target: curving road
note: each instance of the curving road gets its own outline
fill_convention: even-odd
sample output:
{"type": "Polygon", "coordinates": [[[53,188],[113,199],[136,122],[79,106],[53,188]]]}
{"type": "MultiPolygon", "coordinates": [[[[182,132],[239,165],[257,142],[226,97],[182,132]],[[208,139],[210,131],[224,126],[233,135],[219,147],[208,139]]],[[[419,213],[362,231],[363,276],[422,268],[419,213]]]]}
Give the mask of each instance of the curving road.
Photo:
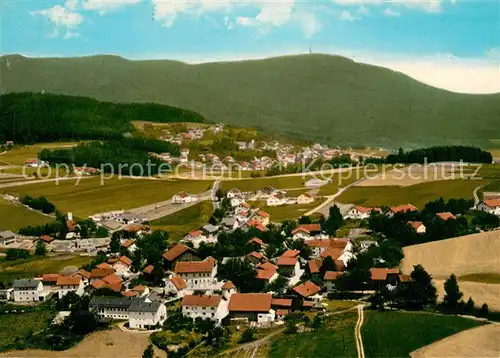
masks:
{"type": "Polygon", "coordinates": [[[363,345],[361,329],[363,324],[364,316],[364,310],[363,312],[364,307],[363,305],[359,305],[358,307],[357,305],[358,315],[358,319],[356,323],[355,330],[355,337],[357,350],[358,354],[358,358],[365,358],[364,348],[363,345]]]}

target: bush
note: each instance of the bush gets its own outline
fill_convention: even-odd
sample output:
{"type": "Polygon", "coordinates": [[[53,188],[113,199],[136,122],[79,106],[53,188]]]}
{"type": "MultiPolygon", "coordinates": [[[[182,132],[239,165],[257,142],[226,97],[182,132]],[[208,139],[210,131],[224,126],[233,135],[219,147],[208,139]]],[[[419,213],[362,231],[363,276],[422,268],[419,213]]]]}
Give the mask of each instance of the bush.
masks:
{"type": "Polygon", "coordinates": [[[54,213],[55,211],[55,206],[51,203],[50,203],[46,197],[44,197],[34,198],[28,195],[24,197],[23,197],[21,201],[24,205],[28,206],[34,209],[42,212],[46,214],[54,213]]]}
{"type": "Polygon", "coordinates": [[[255,328],[249,328],[245,330],[238,341],[238,343],[243,343],[250,342],[256,340],[255,333],[255,328]]]}

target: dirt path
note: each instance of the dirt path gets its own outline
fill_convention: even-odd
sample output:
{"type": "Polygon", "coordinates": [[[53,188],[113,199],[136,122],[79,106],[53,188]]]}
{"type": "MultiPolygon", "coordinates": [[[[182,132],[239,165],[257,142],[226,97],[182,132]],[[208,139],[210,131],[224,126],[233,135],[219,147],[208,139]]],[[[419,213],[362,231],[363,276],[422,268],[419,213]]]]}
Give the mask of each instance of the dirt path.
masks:
{"type": "Polygon", "coordinates": [[[247,343],[222,353],[221,356],[228,356],[232,353],[235,353],[239,351],[252,351],[252,356],[257,352],[259,347],[264,344],[268,342],[271,338],[283,332],[284,328],[281,329],[276,331],[258,340],[251,342],[247,343]]]}
{"type": "Polygon", "coordinates": [[[365,358],[364,348],[363,345],[361,329],[363,324],[364,318],[364,307],[363,305],[359,305],[358,307],[357,305],[358,315],[358,319],[356,323],[355,329],[355,333],[356,345],[358,354],[358,358],[365,358]]]}
{"type": "Polygon", "coordinates": [[[428,345],[410,353],[410,357],[415,358],[440,357],[500,357],[500,340],[497,338],[500,337],[500,324],[490,324],[463,331],[428,345]]]}

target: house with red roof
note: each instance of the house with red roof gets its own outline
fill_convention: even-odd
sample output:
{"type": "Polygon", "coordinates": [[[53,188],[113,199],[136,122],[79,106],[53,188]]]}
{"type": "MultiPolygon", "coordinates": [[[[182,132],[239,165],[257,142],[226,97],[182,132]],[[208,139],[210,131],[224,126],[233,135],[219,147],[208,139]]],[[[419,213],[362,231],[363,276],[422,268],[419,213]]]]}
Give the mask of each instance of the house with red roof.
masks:
{"type": "Polygon", "coordinates": [[[260,238],[254,237],[248,241],[248,243],[254,250],[255,251],[263,251],[267,246],[260,238]]]}
{"type": "Polygon", "coordinates": [[[440,213],[436,213],[436,216],[442,220],[446,221],[450,219],[456,219],[456,216],[450,212],[442,212],[440,213]]]}
{"type": "Polygon", "coordinates": [[[277,192],[267,198],[266,203],[267,206],[279,206],[284,205],[288,202],[287,201],[286,195],[281,192],[277,192]]]}
{"type": "Polygon", "coordinates": [[[477,208],[482,211],[498,216],[500,216],[500,198],[492,198],[494,199],[489,199],[485,200],[479,204],[477,208]]]}
{"type": "Polygon", "coordinates": [[[194,250],[183,244],[177,243],[172,247],[165,251],[162,256],[164,260],[165,266],[168,268],[174,268],[176,263],[180,261],[199,261],[200,259],[196,254],[194,250]]]}
{"type": "Polygon", "coordinates": [[[270,215],[266,211],[260,210],[252,217],[252,220],[262,225],[262,226],[266,226],[269,225],[270,221],[270,215]]]}
{"type": "Polygon", "coordinates": [[[175,264],[174,272],[179,276],[183,278],[189,289],[207,289],[212,287],[217,281],[215,277],[217,272],[217,267],[216,260],[211,257],[209,257],[202,261],[180,261],[175,264]]]}
{"type": "Polygon", "coordinates": [[[311,193],[307,192],[302,194],[297,197],[297,204],[308,204],[313,203],[315,199],[313,195],[311,193]]]}
{"type": "Polygon", "coordinates": [[[372,212],[380,213],[382,212],[381,208],[377,207],[372,207],[354,206],[344,215],[344,219],[360,220],[367,219],[369,218],[372,212]]]}
{"type": "Polygon", "coordinates": [[[228,307],[231,321],[236,322],[256,322],[262,324],[273,322],[275,320],[276,314],[271,306],[272,300],[272,295],[265,293],[235,293],[230,298],[228,307]]]}
{"type": "Polygon", "coordinates": [[[185,295],[182,300],[181,305],[183,316],[194,319],[199,318],[213,320],[216,324],[220,324],[223,319],[229,314],[228,307],[228,302],[219,295],[185,295]]]}
{"type": "Polygon", "coordinates": [[[391,207],[387,213],[387,216],[392,217],[396,214],[401,213],[415,212],[418,211],[418,208],[417,208],[411,204],[406,204],[404,205],[400,205],[391,207]]]}
{"type": "Polygon", "coordinates": [[[292,236],[292,239],[297,240],[301,239],[304,240],[308,240],[312,237],[319,235],[321,232],[321,225],[319,224],[301,224],[303,225],[299,225],[291,232],[292,236]]]}
{"type": "Polygon", "coordinates": [[[417,234],[425,234],[426,232],[426,226],[420,221],[409,221],[408,223],[417,234]]]}
{"type": "Polygon", "coordinates": [[[181,204],[193,202],[197,200],[197,197],[188,193],[186,191],[182,191],[172,196],[172,203],[177,204],[181,204]]]}
{"type": "Polygon", "coordinates": [[[126,256],[122,255],[113,263],[112,262],[112,267],[115,271],[116,275],[120,276],[121,277],[126,277],[130,276],[131,272],[130,269],[132,265],[132,260],[126,256]]]}
{"type": "Polygon", "coordinates": [[[335,284],[337,279],[344,273],[341,271],[326,271],[323,277],[324,286],[323,287],[329,292],[335,290],[336,286],[335,284]]]}
{"type": "Polygon", "coordinates": [[[263,263],[262,263],[256,267],[256,275],[257,279],[264,281],[267,283],[270,283],[277,279],[278,275],[278,267],[268,261],[263,263]]]}
{"type": "Polygon", "coordinates": [[[76,276],[71,276],[59,275],[56,283],[59,300],[68,293],[73,292],[77,294],[78,296],[82,296],[84,292],[84,283],[81,278],[82,277],[76,276]]]}
{"type": "Polygon", "coordinates": [[[187,284],[185,280],[181,277],[181,276],[177,275],[176,276],[172,276],[169,280],[166,281],[165,289],[165,293],[171,295],[175,296],[182,297],[186,294],[187,284]]]}
{"type": "Polygon", "coordinates": [[[295,276],[300,274],[299,250],[287,250],[279,257],[277,263],[279,275],[280,274],[284,276],[289,277],[295,276]]]}
{"type": "Polygon", "coordinates": [[[389,284],[395,286],[393,285],[397,285],[400,273],[400,270],[396,268],[371,268],[370,270],[371,280],[372,286],[376,288],[385,286],[389,284]]]}
{"type": "Polygon", "coordinates": [[[232,294],[233,294],[237,292],[236,286],[230,281],[225,281],[221,288],[221,289],[223,297],[227,300],[229,300],[232,294]]]}
{"type": "Polygon", "coordinates": [[[317,285],[310,281],[306,281],[305,283],[297,285],[298,286],[293,287],[293,290],[299,297],[304,299],[309,298],[313,298],[313,296],[317,295],[321,290],[321,288],[317,286],[317,285]]]}

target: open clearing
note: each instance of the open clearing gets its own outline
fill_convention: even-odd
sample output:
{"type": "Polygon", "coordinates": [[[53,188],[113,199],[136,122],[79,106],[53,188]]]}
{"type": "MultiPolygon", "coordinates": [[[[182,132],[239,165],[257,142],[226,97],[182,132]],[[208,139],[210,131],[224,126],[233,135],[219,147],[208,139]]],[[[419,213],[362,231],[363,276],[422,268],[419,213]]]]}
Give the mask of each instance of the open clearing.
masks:
{"type": "Polygon", "coordinates": [[[91,261],[92,257],[88,256],[77,256],[65,255],[63,256],[55,256],[35,257],[27,259],[11,261],[6,261],[0,262],[0,281],[7,282],[17,278],[31,277],[40,276],[45,273],[58,273],[67,266],[74,266],[79,267],[91,261]]]}
{"type": "Polygon", "coordinates": [[[497,338],[500,337],[500,325],[496,324],[491,324],[467,330],[451,336],[429,345],[419,349],[411,353],[411,358],[442,357],[500,357],[500,340],[497,338]]]}
{"type": "Polygon", "coordinates": [[[171,199],[172,195],[184,190],[194,194],[210,189],[212,182],[208,181],[197,181],[134,179],[126,178],[105,180],[102,186],[100,178],[92,178],[79,181],[77,186],[75,180],[60,181],[58,185],[54,182],[48,182],[3,188],[2,192],[17,196],[31,195],[36,197],[45,196],[62,212],[73,212],[76,217],[86,217],[95,213],[124,209],[130,209],[171,199]]]}
{"type": "Polygon", "coordinates": [[[365,321],[362,329],[362,333],[365,352],[367,357],[407,357],[412,351],[464,330],[469,329],[484,324],[478,321],[456,316],[439,315],[421,312],[377,311],[365,311],[365,321]]]}
{"type": "Polygon", "coordinates": [[[72,147],[78,145],[78,142],[56,142],[52,143],[40,143],[32,145],[26,146],[22,146],[16,147],[8,151],[0,156],[0,164],[7,164],[18,165],[22,166],[27,159],[33,159],[37,158],[38,153],[44,148],[48,148],[52,149],[59,148],[65,148],[72,147]]]}
{"type": "Polygon", "coordinates": [[[184,237],[187,233],[200,227],[206,224],[212,214],[212,202],[208,201],[203,201],[175,213],[149,222],[153,229],[154,230],[166,230],[169,234],[169,239],[176,241],[184,237]]]}
{"type": "MultiPolygon", "coordinates": [[[[45,357],[49,358],[58,357],[65,358],[69,357],[86,358],[92,358],[127,357],[134,358],[141,357],[143,352],[149,343],[149,334],[145,333],[134,333],[124,332],[117,328],[110,330],[95,332],[88,336],[81,342],[71,349],[64,351],[57,351],[35,350],[31,349],[19,351],[14,351],[3,354],[2,357],[45,357]]],[[[155,356],[164,357],[163,351],[155,350],[155,356]]]]}
{"type": "Polygon", "coordinates": [[[343,357],[355,357],[357,354],[354,332],[354,328],[357,318],[357,312],[350,312],[325,318],[325,328],[320,328],[314,332],[309,332],[294,334],[280,334],[278,338],[272,340],[269,350],[269,357],[273,358],[304,357],[330,357],[334,356],[343,357]]]}
{"type": "Polygon", "coordinates": [[[401,187],[397,186],[351,187],[336,199],[337,202],[369,206],[389,206],[410,203],[422,209],[427,202],[443,197],[444,199],[457,198],[473,199],[473,190],[479,186],[489,183],[489,180],[449,180],[445,181],[436,181],[401,187]]]}
{"type": "Polygon", "coordinates": [[[408,246],[403,248],[405,257],[402,263],[402,270],[406,273],[410,273],[415,264],[422,264],[427,271],[432,274],[435,279],[446,279],[452,272],[459,277],[467,274],[488,273],[500,273],[500,260],[498,254],[500,251],[500,231],[493,231],[433,242],[423,244],[408,246]]]}
{"type": "Polygon", "coordinates": [[[0,230],[9,230],[16,231],[23,227],[30,226],[35,226],[50,222],[51,218],[41,214],[36,211],[27,208],[23,206],[19,205],[12,204],[6,201],[2,198],[0,198],[0,230]]]}
{"type": "Polygon", "coordinates": [[[305,204],[297,204],[278,206],[266,206],[265,203],[260,203],[261,205],[253,203],[252,204],[253,207],[258,207],[262,210],[267,211],[270,215],[270,220],[274,222],[280,222],[284,220],[296,219],[302,216],[307,212],[321,204],[321,200],[316,199],[313,203],[305,204]]]}

